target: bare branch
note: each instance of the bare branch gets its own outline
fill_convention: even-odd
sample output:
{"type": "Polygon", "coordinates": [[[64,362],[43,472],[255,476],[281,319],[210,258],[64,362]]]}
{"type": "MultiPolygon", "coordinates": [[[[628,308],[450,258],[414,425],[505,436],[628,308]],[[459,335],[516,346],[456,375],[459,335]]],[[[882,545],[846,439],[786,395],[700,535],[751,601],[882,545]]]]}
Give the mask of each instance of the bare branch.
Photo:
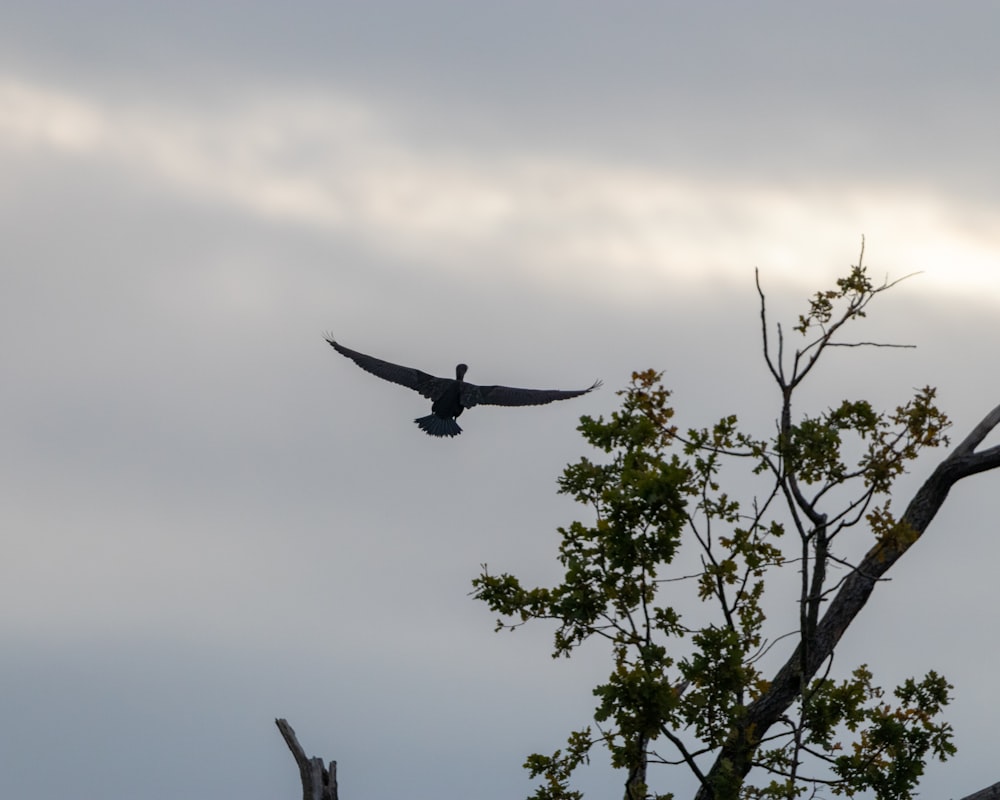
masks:
{"type": "Polygon", "coordinates": [[[677,749],[684,761],[688,766],[699,781],[703,789],[709,789],[705,776],[694,759],[694,755],[689,752],[682,741],[668,728],[664,725],[660,725],[660,731],[677,749]]]}
{"type": "Polygon", "coordinates": [[[903,344],[885,343],[864,341],[851,343],[843,342],[828,342],[827,347],[857,347],[868,346],[882,348],[891,348],[916,349],[917,345],[907,344],[903,344]]]}
{"type": "MultiPolygon", "coordinates": [[[[956,448],[955,453],[965,453],[972,452],[1000,422],[1000,404],[987,414],[983,419],[963,441],[956,448]]],[[[980,455],[984,455],[990,451],[985,451],[980,455]]]]}
{"type": "Polygon", "coordinates": [[[999,782],[964,797],[960,800],[1000,800],[1000,782],[999,782]]]}
{"type": "Polygon", "coordinates": [[[784,386],[784,379],[781,371],[782,367],[779,354],[778,368],[776,368],[771,358],[769,349],[767,323],[765,301],[765,296],[760,283],[759,269],[755,268],[755,278],[756,286],[760,299],[760,311],[762,334],[764,357],[770,372],[780,386],[784,386]]]}

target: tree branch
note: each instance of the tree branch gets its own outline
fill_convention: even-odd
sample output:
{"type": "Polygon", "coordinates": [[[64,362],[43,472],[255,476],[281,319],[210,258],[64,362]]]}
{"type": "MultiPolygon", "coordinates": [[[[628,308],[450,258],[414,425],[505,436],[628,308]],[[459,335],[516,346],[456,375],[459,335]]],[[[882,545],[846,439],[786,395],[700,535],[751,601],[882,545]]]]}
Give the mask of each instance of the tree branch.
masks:
{"type": "MultiPolygon", "coordinates": [[[[965,454],[973,451],[993,429],[1000,425],[1000,404],[990,412],[956,448],[955,453],[965,454]]],[[[989,451],[984,451],[981,455],[986,455],[989,451]]],[[[998,448],[990,448],[994,450],[998,448]]]]}
{"type": "MultiPolygon", "coordinates": [[[[987,414],[959,446],[941,462],[913,497],[900,520],[866,555],[856,570],[846,578],[805,647],[801,642],[776,676],[767,692],[751,705],[728,743],[724,745],[707,776],[710,785],[727,774],[747,775],[752,766],[752,759],[765,732],[779,720],[800,693],[801,688],[812,679],[821,664],[830,656],[846,630],[866,603],[878,581],[923,534],[943,504],[952,486],[964,477],[1000,467],[1000,444],[978,453],[974,449],[1000,423],[1000,405],[987,414]]],[[[703,788],[698,793],[697,800],[716,800],[712,790],[703,788]]],[[[1000,799],[1000,787],[996,795],[971,796],[965,800],[1000,799]]]]}
{"type": "Polygon", "coordinates": [[[992,785],[964,797],[960,800],[1000,800],[1000,783],[996,783],[992,785]]]}
{"type": "Polygon", "coordinates": [[[286,720],[278,718],[275,722],[295,760],[299,769],[303,790],[303,800],[338,800],[338,790],[336,772],[336,761],[330,761],[329,768],[325,766],[323,760],[318,757],[308,758],[299,743],[293,730],[286,720]]]}
{"type": "Polygon", "coordinates": [[[882,343],[866,341],[860,342],[829,342],[826,346],[833,347],[860,347],[867,346],[884,348],[916,349],[917,345],[906,344],[886,343],[882,343]]]}

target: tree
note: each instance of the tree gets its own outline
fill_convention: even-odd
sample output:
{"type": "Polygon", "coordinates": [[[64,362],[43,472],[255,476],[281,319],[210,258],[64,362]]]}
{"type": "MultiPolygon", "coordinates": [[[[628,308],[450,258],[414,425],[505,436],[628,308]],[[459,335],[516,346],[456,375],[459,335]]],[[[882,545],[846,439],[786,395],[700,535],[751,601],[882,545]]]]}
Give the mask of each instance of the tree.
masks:
{"type": "Polygon", "coordinates": [[[931,671],[886,693],[864,663],[835,678],[832,663],[836,646],[881,579],[926,530],[958,479],[1000,466],[1000,446],[977,449],[1000,421],[998,406],[935,468],[900,514],[891,500],[895,481],[922,452],[948,443],[949,420],[935,405],[935,389],[926,387],[892,411],[878,411],[866,400],[845,400],[817,415],[797,413],[793,400],[829,348],[894,345],[843,340],[844,333],[892,283],[873,284],[863,263],[863,247],[857,265],[830,290],[816,293],[793,329],[802,343],[791,352],[781,325],[771,327],[758,274],[763,359],[781,394],[775,432],[761,437],[743,431],[734,415],[705,428],[680,431],[658,371],[635,372],[611,418],[581,417],[580,432],[604,457],[599,462],[584,458],[564,469],[558,489],[590,509],[591,519],[559,529],[560,584],[527,588],[513,575],[484,570],[473,582],[475,595],[499,615],[497,629],[513,629],[538,618],[556,622],[553,657],[568,656],[590,639],[608,643],[612,663],[608,680],[595,688],[594,726],[571,733],[564,749],[529,756],[524,767],[542,780],[533,798],[551,800],[582,797],[570,784],[573,770],[603,743],[614,766],[626,770],[625,799],[673,797],[651,792],[650,764],[687,769],[698,779],[697,800],[792,798],[820,792],[850,796],[865,790],[887,800],[911,799],[928,759],[947,759],[954,751],[951,726],[940,717],[952,689],[944,677],[931,671]],[[792,586],[798,618],[782,619],[773,595],[792,586]],[[863,557],[851,559],[851,542],[869,536],[863,557]]]}

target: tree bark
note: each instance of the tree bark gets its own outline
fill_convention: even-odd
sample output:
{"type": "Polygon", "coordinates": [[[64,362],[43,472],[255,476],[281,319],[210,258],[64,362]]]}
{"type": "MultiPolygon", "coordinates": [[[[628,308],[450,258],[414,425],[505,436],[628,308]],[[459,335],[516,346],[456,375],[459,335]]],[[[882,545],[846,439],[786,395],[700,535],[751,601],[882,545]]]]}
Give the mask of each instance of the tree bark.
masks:
{"type": "MultiPolygon", "coordinates": [[[[985,417],[953,452],[943,460],[916,493],[893,530],[877,542],[843,584],[809,639],[804,659],[801,643],[775,677],[767,691],[747,709],[746,717],[736,725],[730,739],[722,748],[697,795],[695,800],[728,800],[736,797],[760,744],[768,729],[780,719],[799,695],[802,686],[809,682],[833,651],[845,631],[868,600],[877,582],[922,535],[944,502],[952,486],[963,477],[1000,467],[1000,444],[978,453],[974,450],[1000,422],[1000,405],[985,417]]],[[[985,800],[999,795],[971,795],[964,800],[985,800]]]]}
{"type": "Polygon", "coordinates": [[[1000,783],[997,783],[966,796],[960,800],[1000,800],[1000,783]]]}
{"type": "Polygon", "coordinates": [[[330,761],[328,768],[320,757],[308,758],[296,738],[294,731],[285,719],[276,719],[275,722],[294,758],[299,769],[303,792],[303,800],[338,800],[338,791],[336,771],[337,766],[336,761],[330,761]]]}

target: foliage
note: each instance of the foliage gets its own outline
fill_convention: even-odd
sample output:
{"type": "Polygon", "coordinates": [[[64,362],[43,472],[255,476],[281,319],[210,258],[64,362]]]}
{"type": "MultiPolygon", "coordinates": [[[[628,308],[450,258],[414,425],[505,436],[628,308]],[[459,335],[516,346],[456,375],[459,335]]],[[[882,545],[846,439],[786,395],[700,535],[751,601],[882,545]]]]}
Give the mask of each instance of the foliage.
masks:
{"type": "Polygon", "coordinates": [[[792,798],[820,790],[849,796],[869,790],[879,798],[910,798],[928,758],[944,759],[954,752],[950,727],[937,718],[949,699],[949,684],[934,672],[905,682],[888,700],[864,665],[840,682],[830,678],[832,657],[824,657],[827,672],[814,678],[817,622],[821,605],[843,582],[828,578],[831,565],[851,566],[839,553],[843,533],[866,525],[880,542],[916,536],[892,515],[890,494],[895,481],[924,448],[945,444],[948,419],[934,406],[935,390],[927,386],[892,411],[878,411],[866,400],[845,400],[816,415],[792,418],[792,396],[827,348],[845,345],[835,337],[846,323],[863,316],[871,299],[894,284],[873,285],[860,261],[832,290],[816,293],[795,329],[805,343],[788,359],[780,325],[776,352],[769,341],[764,295],[760,290],[764,356],[782,395],[777,432],[762,438],[743,432],[735,415],[680,434],[659,372],[635,372],[610,419],[583,417],[578,428],[585,440],[604,455],[596,462],[585,457],[565,468],[558,489],[590,509],[590,520],[559,529],[560,583],[551,587],[525,587],[513,574],[484,571],[473,583],[476,596],[498,614],[497,630],[544,618],[556,622],[553,657],[568,657],[588,640],[604,640],[610,648],[611,669],[607,680],[595,688],[595,726],[571,733],[566,749],[530,756],[524,766],[544,781],[532,797],[544,800],[582,797],[569,783],[573,772],[599,743],[608,749],[612,765],[627,771],[626,798],[652,797],[646,783],[648,765],[673,765],[693,772],[704,798],[792,798]],[[785,667],[798,676],[797,688],[774,725],[754,710],[780,701],[762,667],[778,643],[794,645],[785,667]],[[789,571],[797,573],[798,627],[792,631],[766,632],[765,597],[790,585],[776,576],[789,571]],[[742,467],[763,488],[744,502],[724,490],[724,470],[742,467]],[[684,577],[667,568],[681,563],[696,566],[684,577]],[[697,602],[678,595],[686,585],[697,602]]]}

